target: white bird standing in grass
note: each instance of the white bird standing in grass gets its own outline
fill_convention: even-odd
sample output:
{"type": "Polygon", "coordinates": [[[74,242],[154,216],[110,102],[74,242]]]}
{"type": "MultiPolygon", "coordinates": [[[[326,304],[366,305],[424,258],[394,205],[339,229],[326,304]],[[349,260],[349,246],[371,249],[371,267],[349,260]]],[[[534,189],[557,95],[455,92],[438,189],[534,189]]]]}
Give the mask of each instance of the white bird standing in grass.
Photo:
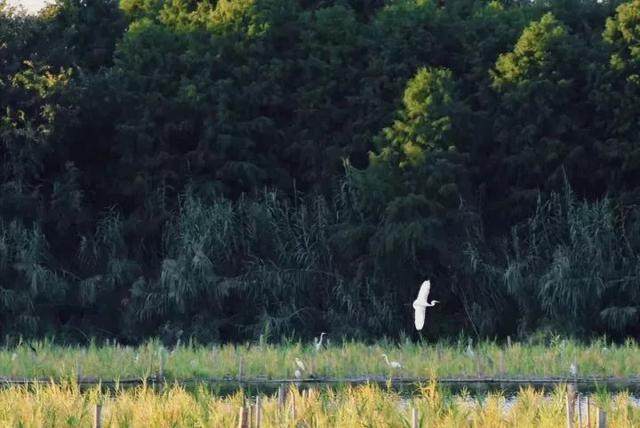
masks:
{"type": "Polygon", "coordinates": [[[386,354],[382,354],[382,358],[383,356],[385,360],[387,364],[387,365],[394,369],[401,368],[402,368],[402,366],[399,362],[395,361],[391,361],[389,360],[387,355],[386,354]]]}
{"type": "Polygon", "coordinates": [[[570,368],[569,368],[571,376],[575,378],[578,374],[578,369],[577,364],[578,363],[574,362],[570,365],[570,368]]]}
{"type": "Polygon", "coordinates": [[[466,354],[471,358],[475,357],[475,353],[473,349],[473,339],[471,338],[468,339],[468,344],[466,350],[466,354]]]}
{"type": "Polygon", "coordinates": [[[436,305],[440,301],[434,300],[428,303],[428,298],[430,291],[430,280],[425,280],[421,285],[417,298],[413,303],[413,307],[415,311],[414,318],[415,326],[417,330],[422,330],[425,322],[425,315],[426,307],[431,307],[436,305]]]}
{"type": "Polygon", "coordinates": [[[315,351],[318,352],[322,348],[323,340],[323,336],[327,333],[323,332],[322,332],[320,336],[320,339],[314,338],[314,343],[315,351]]]}
{"type": "Polygon", "coordinates": [[[298,368],[297,367],[294,373],[294,374],[297,379],[301,379],[303,376],[303,372],[307,370],[302,360],[297,357],[296,356],[295,361],[295,362],[298,368]]]}
{"type": "Polygon", "coordinates": [[[300,359],[296,357],[295,360],[297,367],[302,371],[306,371],[306,368],[304,364],[300,359]]]}

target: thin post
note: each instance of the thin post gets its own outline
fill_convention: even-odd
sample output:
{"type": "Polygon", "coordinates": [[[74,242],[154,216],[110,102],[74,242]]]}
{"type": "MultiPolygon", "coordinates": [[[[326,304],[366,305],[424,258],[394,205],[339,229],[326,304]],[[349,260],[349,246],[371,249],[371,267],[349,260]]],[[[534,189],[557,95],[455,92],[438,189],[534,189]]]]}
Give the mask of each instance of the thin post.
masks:
{"type": "Polygon", "coordinates": [[[162,346],[160,347],[158,351],[159,367],[158,378],[159,382],[164,380],[165,372],[165,357],[162,346]]]}
{"type": "Polygon", "coordinates": [[[296,402],[295,398],[295,394],[291,394],[291,416],[293,421],[297,420],[296,402]]]}
{"type": "Polygon", "coordinates": [[[587,427],[590,428],[591,428],[590,417],[590,397],[588,394],[586,397],[586,419],[587,427]]]}
{"type": "Polygon", "coordinates": [[[278,390],[278,406],[281,410],[284,406],[285,401],[286,397],[286,392],[287,392],[284,384],[280,384],[278,390]]]}
{"type": "Polygon", "coordinates": [[[241,406],[240,409],[239,413],[239,417],[238,428],[249,428],[248,410],[245,406],[241,406]]]}
{"type": "Polygon", "coordinates": [[[412,409],[412,418],[411,427],[414,428],[419,428],[419,420],[418,415],[418,411],[415,407],[413,408],[412,409]]]}
{"type": "Polygon", "coordinates": [[[101,407],[103,407],[99,404],[96,404],[94,408],[94,416],[93,427],[96,428],[100,428],[102,427],[101,422],[101,407]]]}
{"type": "Polygon", "coordinates": [[[255,427],[257,428],[261,428],[261,403],[260,396],[258,395],[256,396],[255,413],[255,427]]]}
{"type": "Polygon", "coordinates": [[[606,411],[598,406],[597,411],[597,428],[607,428],[607,418],[606,411]]]}
{"type": "Polygon", "coordinates": [[[247,406],[246,405],[247,411],[247,427],[250,428],[251,428],[253,419],[253,407],[250,402],[249,402],[247,406]]]}
{"type": "Polygon", "coordinates": [[[574,384],[567,384],[566,405],[566,416],[567,428],[573,428],[574,426],[573,422],[574,418],[574,411],[575,399],[576,393],[574,384]]]}
{"type": "Polygon", "coordinates": [[[581,397],[582,396],[578,395],[577,400],[578,421],[578,428],[582,428],[583,424],[582,411],[581,401],[581,397]]]}
{"type": "Polygon", "coordinates": [[[511,348],[512,345],[511,338],[510,336],[507,336],[507,344],[508,348],[511,348]]]}
{"type": "Polygon", "coordinates": [[[210,377],[213,377],[215,373],[215,369],[216,357],[215,347],[212,347],[211,354],[210,352],[210,357],[212,365],[212,376],[210,377]]]}

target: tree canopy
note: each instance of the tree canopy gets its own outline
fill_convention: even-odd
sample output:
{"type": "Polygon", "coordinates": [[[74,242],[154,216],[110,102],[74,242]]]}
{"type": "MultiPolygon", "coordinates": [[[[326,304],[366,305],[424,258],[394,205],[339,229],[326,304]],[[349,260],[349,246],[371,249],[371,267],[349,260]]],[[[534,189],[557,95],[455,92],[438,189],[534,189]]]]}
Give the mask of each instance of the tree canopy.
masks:
{"type": "Polygon", "coordinates": [[[332,0],[57,0],[34,17],[0,4],[0,334],[53,335],[65,341],[105,336],[133,343],[154,335],[171,342],[184,334],[201,341],[236,341],[263,335],[309,337],[321,331],[361,339],[413,335],[410,305],[423,278],[432,278],[434,296],[444,303],[429,314],[427,338],[472,334],[494,336],[556,331],[586,337],[603,334],[619,339],[638,335],[640,235],[640,1],[332,0]]]}

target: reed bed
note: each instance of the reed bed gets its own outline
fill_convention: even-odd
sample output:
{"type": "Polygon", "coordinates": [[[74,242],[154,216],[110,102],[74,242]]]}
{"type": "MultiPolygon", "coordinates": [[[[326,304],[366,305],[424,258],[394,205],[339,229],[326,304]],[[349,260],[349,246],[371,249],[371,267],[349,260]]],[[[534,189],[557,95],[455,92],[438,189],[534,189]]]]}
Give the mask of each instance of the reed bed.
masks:
{"type": "MultiPolygon", "coordinates": [[[[413,408],[418,411],[420,427],[542,427],[559,427],[565,423],[565,387],[560,385],[548,394],[532,388],[522,388],[514,397],[507,397],[498,392],[478,397],[464,395],[452,395],[431,383],[420,387],[417,394],[408,399],[389,389],[373,385],[366,385],[345,388],[301,391],[292,385],[282,402],[275,396],[261,396],[261,427],[410,427],[413,408]]],[[[62,384],[11,386],[0,390],[0,425],[27,427],[88,427],[93,425],[93,408],[100,403],[102,427],[202,427],[206,426],[227,427],[238,427],[239,409],[254,397],[245,397],[242,391],[228,396],[216,396],[203,387],[189,391],[178,385],[166,385],[158,390],[145,385],[107,392],[98,387],[82,391],[77,384],[71,382],[62,384]]],[[[593,397],[594,405],[591,409],[591,419],[595,419],[595,405],[606,410],[610,427],[629,427],[640,426],[640,410],[628,393],[613,394],[602,393],[593,397]]]]}
{"type": "Polygon", "coordinates": [[[371,345],[355,342],[331,345],[316,352],[312,344],[294,343],[278,345],[263,343],[251,343],[240,345],[197,346],[193,344],[184,344],[166,348],[157,341],[151,341],[137,347],[92,343],[85,347],[58,346],[51,341],[44,341],[10,347],[0,348],[0,376],[7,378],[45,379],[88,378],[109,380],[133,378],[142,379],[157,376],[162,361],[164,379],[236,379],[240,376],[244,379],[280,379],[293,378],[296,367],[295,357],[301,358],[307,367],[304,377],[331,378],[360,377],[372,376],[458,378],[489,377],[568,377],[571,364],[577,363],[580,376],[599,376],[628,377],[637,376],[637,369],[640,365],[640,348],[632,341],[622,344],[607,344],[602,340],[586,345],[571,341],[565,341],[544,345],[529,345],[514,343],[509,346],[486,341],[469,347],[466,340],[457,343],[436,345],[406,341],[400,344],[382,343],[371,345]],[[390,369],[381,356],[382,352],[402,364],[402,369],[390,369]]]}

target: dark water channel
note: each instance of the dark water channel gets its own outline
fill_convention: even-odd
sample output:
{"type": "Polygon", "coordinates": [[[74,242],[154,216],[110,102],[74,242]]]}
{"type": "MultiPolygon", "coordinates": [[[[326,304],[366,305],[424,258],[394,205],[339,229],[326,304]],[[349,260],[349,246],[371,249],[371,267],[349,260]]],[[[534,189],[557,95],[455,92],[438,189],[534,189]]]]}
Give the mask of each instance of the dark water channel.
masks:
{"type": "MultiPolygon", "coordinates": [[[[259,380],[242,381],[225,379],[219,380],[196,379],[182,380],[168,380],[161,382],[149,378],[145,383],[155,390],[161,390],[167,386],[180,385],[188,391],[195,391],[203,387],[213,394],[219,396],[226,396],[236,393],[241,390],[248,396],[265,395],[276,395],[281,385],[285,386],[296,385],[300,390],[313,389],[317,391],[329,388],[336,390],[359,385],[374,384],[383,389],[390,388],[406,399],[419,394],[421,386],[427,383],[413,380],[395,380],[390,381],[383,379],[352,379],[324,381],[320,380],[294,381],[259,380]]],[[[538,381],[515,380],[509,379],[504,381],[496,380],[487,381],[479,380],[447,380],[438,382],[438,386],[444,393],[454,395],[466,395],[472,397],[481,397],[491,393],[500,393],[506,397],[511,397],[516,395],[520,389],[530,387],[546,393],[552,393],[560,384],[566,384],[568,380],[538,381]]],[[[630,393],[635,399],[640,400],[640,379],[632,378],[628,379],[581,381],[576,384],[577,390],[580,394],[589,395],[596,393],[615,393],[624,391],[630,393]]],[[[79,383],[81,390],[87,390],[95,387],[99,384],[104,391],[113,391],[117,388],[123,389],[136,387],[142,384],[143,380],[133,380],[117,382],[111,381],[94,382],[85,380],[79,383]]],[[[30,382],[0,381],[0,387],[18,383],[33,384],[30,382]]],[[[50,382],[42,380],[41,384],[50,382]]]]}
{"type": "MultiPolygon", "coordinates": [[[[420,388],[424,383],[412,381],[394,381],[390,382],[378,380],[360,381],[339,381],[323,382],[319,381],[305,382],[223,382],[219,381],[211,382],[199,380],[176,382],[189,390],[194,390],[204,385],[211,393],[221,396],[230,395],[242,389],[247,396],[264,395],[276,395],[281,384],[287,386],[293,384],[301,390],[309,389],[320,390],[330,388],[335,390],[359,385],[374,384],[383,389],[389,388],[407,399],[420,393],[420,388]]],[[[438,382],[438,387],[444,392],[453,395],[459,395],[463,394],[473,397],[480,397],[492,393],[501,393],[507,397],[516,395],[520,389],[530,387],[546,393],[552,393],[562,382],[516,382],[512,381],[504,382],[459,381],[455,382],[438,382]]],[[[636,381],[619,381],[615,382],[582,382],[577,384],[577,392],[584,395],[606,392],[610,393],[629,392],[633,397],[640,398],[640,384],[636,381]]],[[[155,388],[162,388],[162,385],[156,384],[155,388]]]]}

